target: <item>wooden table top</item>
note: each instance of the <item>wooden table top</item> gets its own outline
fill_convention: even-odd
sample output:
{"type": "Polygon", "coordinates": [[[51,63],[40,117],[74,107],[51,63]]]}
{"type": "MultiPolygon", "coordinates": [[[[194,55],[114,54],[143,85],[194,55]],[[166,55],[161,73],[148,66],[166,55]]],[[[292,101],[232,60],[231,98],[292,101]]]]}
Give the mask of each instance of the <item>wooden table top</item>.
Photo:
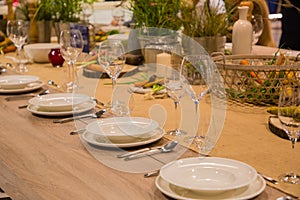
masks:
{"type": "MultiPolygon", "coordinates": [[[[110,159],[110,150],[98,148],[96,154],[92,154],[78,135],[70,136],[69,132],[88,123],[90,120],[84,120],[62,124],[54,124],[52,117],[43,117],[32,114],[25,109],[17,109],[18,105],[27,103],[27,100],[13,101],[6,101],[5,97],[12,95],[0,94],[0,128],[0,186],[13,200],[36,199],[156,199],[170,199],[158,190],[155,185],[155,177],[144,178],[142,173],[134,173],[117,170],[102,163],[96,155],[104,159],[110,159]]],[[[269,131],[267,125],[269,115],[266,111],[266,107],[239,105],[227,102],[226,116],[221,135],[215,147],[209,155],[214,156],[234,159],[242,161],[251,165],[258,171],[276,179],[280,173],[293,169],[300,172],[300,160],[295,158],[300,154],[300,148],[296,143],[296,148],[292,150],[289,141],[281,139],[269,131]]],[[[154,104],[162,104],[171,113],[165,125],[166,130],[176,126],[174,118],[172,101],[167,98],[146,101],[142,95],[134,93],[134,102],[133,115],[140,116],[148,116],[147,109],[154,104]]],[[[275,185],[268,183],[266,189],[254,199],[275,199],[288,193],[292,195],[300,195],[296,191],[300,191],[300,186],[292,186],[284,184],[275,185]]],[[[59,69],[51,68],[50,64],[31,64],[29,70],[29,74],[39,74],[46,80],[57,77],[57,72],[61,73],[65,67],[59,69]],[[43,68],[47,73],[43,73],[43,68]]],[[[103,88],[97,88],[97,97],[104,101],[108,100],[112,90],[109,85],[102,85],[103,88]]],[[[201,113],[209,113],[210,99],[208,95],[201,103],[201,113]]],[[[180,157],[196,157],[200,155],[190,149],[186,149],[180,157]]],[[[59,91],[50,87],[52,93],[59,91]]],[[[168,141],[164,138],[159,144],[168,141]]],[[[163,164],[166,160],[158,158],[163,164]]],[[[142,160],[146,165],[149,160],[142,160]]],[[[141,161],[138,165],[144,165],[141,161]]]]}

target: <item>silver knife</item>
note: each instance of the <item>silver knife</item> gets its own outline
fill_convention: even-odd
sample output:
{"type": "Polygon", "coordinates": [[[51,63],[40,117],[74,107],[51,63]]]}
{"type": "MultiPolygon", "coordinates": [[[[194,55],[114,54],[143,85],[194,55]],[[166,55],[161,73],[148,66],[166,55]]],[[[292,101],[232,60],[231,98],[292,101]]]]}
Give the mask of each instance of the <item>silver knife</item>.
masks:
{"type": "Polygon", "coordinates": [[[158,149],[162,147],[163,146],[160,146],[156,147],[148,147],[133,151],[122,154],[117,155],[116,157],[119,158],[123,158],[134,155],[140,153],[147,151],[153,150],[154,149],[158,149]]]}
{"type": "Polygon", "coordinates": [[[87,118],[100,118],[106,111],[106,109],[103,109],[95,113],[83,115],[71,117],[61,119],[57,119],[53,120],[53,123],[63,123],[75,120],[87,118]]]}
{"type": "Polygon", "coordinates": [[[147,156],[159,153],[166,153],[170,152],[177,146],[178,142],[177,141],[173,141],[169,143],[168,143],[161,147],[160,148],[152,149],[151,150],[139,153],[125,157],[124,161],[125,160],[127,161],[131,160],[147,156]]]}

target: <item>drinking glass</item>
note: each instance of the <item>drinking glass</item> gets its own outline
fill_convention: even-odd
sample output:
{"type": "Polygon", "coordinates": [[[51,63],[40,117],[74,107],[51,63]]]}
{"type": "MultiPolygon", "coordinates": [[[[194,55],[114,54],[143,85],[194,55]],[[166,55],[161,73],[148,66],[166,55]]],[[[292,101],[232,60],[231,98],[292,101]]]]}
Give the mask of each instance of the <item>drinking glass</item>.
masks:
{"type": "Polygon", "coordinates": [[[263,17],[260,15],[252,15],[251,23],[252,25],[253,31],[253,35],[252,44],[255,45],[258,41],[263,31],[264,26],[263,17]]]}
{"type": "MultiPolygon", "coordinates": [[[[124,52],[125,54],[124,48],[120,40],[107,40],[100,43],[98,51],[98,62],[99,64],[105,71],[108,74],[112,81],[112,91],[114,91],[116,85],[116,81],[120,74],[123,69],[125,62],[125,57],[124,52]]],[[[112,107],[113,106],[113,102],[111,102],[112,107]]]]}
{"type": "Polygon", "coordinates": [[[124,22],[124,17],[125,13],[123,9],[119,7],[116,8],[112,10],[112,15],[114,19],[117,23],[119,31],[121,31],[121,27],[123,20],[124,22]]]}
{"type": "MultiPolygon", "coordinates": [[[[180,124],[178,120],[179,116],[178,107],[181,99],[184,95],[185,93],[182,80],[181,78],[180,69],[180,65],[174,65],[171,67],[165,67],[164,78],[164,86],[166,89],[168,95],[173,101],[175,107],[176,117],[176,124],[180,124]]],[[[168,134],[174,136],[179,136],[184,135],[187,133],[185,131],[178,129],[180,128],[175,128],[174,130],[168,131],[168,134]]]]}
{"type": "Polygon", "coordinates": [[[183,84],[185,92],[190,96],[195,104],[195,111],[198,112],[198,110],[199,104],[203,97],[209,92],[208,81],[210,69],[210,63],[211,61],[209,57],[205,55],[189,55],[184,57],[182,61],[181,67],[182,81],[186,84],[183,84]]]}
{"type": "Polygon", "coordinates": [[[65,30],[61,31],[60,38],[60,50],[63,57],[67,63],[68,64],[68,68],[66,86],[66,92],[72,92],[76,87],[76,73],[75,64],[79,55],[80,55],[83,49],[84,43],[81,32],[78,30],[70,29],[72,30],[65,30]]]}
{"type": "MultiPolygon", "coordinates": [[[[279,98],[278,109],[278,117],[283,129],[288,136],[292,144],[292,149],[294,149],[296,143],[300,135],[300,88],[299,88],[295,86],[288,86],[284,87],[281,93],[279,98]]],[[[283,174],[279,176],[279,180],[283,182],[294,184],[300,184],[300,175],[294,172],[290,172],[290,173],[283,174]]],[[[298,156],[291,157],[293,156],[290,157],[296,159],[297,157],[298,156]]]]}
{"type": "Polygon", "coordinates": [[[29,29],[29,25],[28,22],[21,20],[8,20],[7,25],[7,35],[12,42],[14,43],[17,48],[17,55],[18,63],[15,69],[18,72],[26,72],[29,70],[28,69],[24,62],[20,59],[20,55],[22,48],[22,47],[25,43],[28,36],[29,29]]]}

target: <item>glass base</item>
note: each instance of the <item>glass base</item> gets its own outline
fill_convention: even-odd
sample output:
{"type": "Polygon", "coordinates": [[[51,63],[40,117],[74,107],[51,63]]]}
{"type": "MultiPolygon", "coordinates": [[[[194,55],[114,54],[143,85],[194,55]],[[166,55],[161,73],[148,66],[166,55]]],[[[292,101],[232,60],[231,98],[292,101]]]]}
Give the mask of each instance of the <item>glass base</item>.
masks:
{"type": "Polygon", "coordinates": [[[16,72],[23,73],[28,72],[28,69],[26,65],[22,63],[18,64],[15,68],[16,72]]]}
{"type": "Polygon", "coordinates": [[[292,172],[290,173],[288,173],[280,175],[279,178],[280,181],[285,183],[296,184],[300,184],[300,175],[292,172]]]}
{"type": "Polygon", "coordinates": [[[180,136],[188,134],[185,132],[185,131],[177,129],[173,129],[175,130],[168,131],[167,134],[173,136],[180,136]]]}

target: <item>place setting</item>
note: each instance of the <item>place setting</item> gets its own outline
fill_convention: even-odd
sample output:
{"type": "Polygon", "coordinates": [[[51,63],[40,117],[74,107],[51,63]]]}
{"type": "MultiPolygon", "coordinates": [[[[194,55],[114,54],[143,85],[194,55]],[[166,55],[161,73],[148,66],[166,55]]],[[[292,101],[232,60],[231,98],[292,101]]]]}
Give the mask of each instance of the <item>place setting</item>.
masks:
{"type": "Polygon", "coordinates": [[[165,133],[163,129],[160,128],[158,123],[152,119],[140,117],[130,117],[125,116],[121,117],[115,117],[105,118],[94,120],[86,125],[85,130],[80,136],[84,141],[93,146],[100,147],[125,148],[135,147],[149,144],[159,140],[163,137],[165,133]]]}
{"type": "Polygon", "coordinates": [[[76,115],[90,111],[94,109],[96,103],[95,102],[90,96],[84,94],[68,93],[53,93],[55,94],[51,94],[39,96],[29,99],[27,107],[27,110],[32,113],[37,115],[48,116],[53,116],[60,117],[65,116],[76,115]]]}
{"type": "Polygon", "coordinates": [[[37,76],[29,75],[3,75],[5,76],[0,76],[0,94],[17,94],[29,92],[36,90],[44,86],[44,82],[37,76]]]}
{"type": "Polygon", "coordinates": [[[266,184],[265,180],[257,172],[253,167],[240,161],[225,158],[215,157],[203,157],[192,157],[173,161],[164,165],[159,171],[159,175],[156,177],[155,184],[159,191],[168,196],[175,199],[250,199],[255,197],[264,191],[266,184]]]}

